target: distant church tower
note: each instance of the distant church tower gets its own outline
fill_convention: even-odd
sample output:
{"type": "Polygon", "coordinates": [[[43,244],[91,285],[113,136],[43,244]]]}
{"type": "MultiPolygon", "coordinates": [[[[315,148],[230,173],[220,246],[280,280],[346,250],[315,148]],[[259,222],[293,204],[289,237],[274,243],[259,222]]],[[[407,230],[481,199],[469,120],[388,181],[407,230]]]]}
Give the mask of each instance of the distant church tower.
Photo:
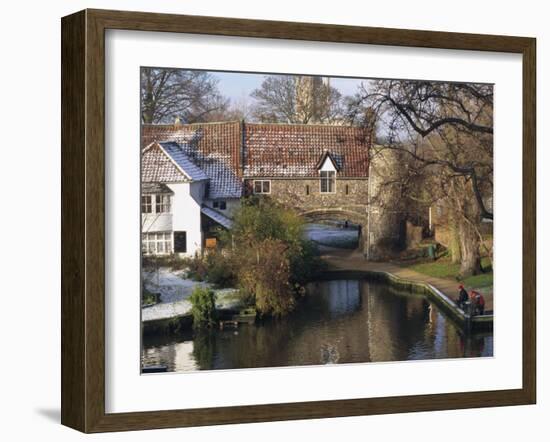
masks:
{"type": "Polygon", "coordinates": [[[297,76],[295,80],[296,82],[296,108],[297,122],[305,124],[317,124],[326,122],[328,115],[328,111],[330,103],[330,77],[306,76],[297,76]]]}

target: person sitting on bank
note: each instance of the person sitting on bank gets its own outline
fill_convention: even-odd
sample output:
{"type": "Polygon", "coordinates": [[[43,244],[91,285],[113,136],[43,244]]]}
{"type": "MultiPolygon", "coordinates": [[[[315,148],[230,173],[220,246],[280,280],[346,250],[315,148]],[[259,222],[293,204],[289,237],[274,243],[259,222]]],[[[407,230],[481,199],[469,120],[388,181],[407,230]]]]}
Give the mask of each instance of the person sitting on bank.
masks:
{"type": "Polygon", "coordinates": [[[483,295],[480,293],[476,291],[472,290],[470,294],[470,299],[474,307],[474,310],[475,314],[482,315],[484,314],[485,305],[485,301],[483,295]]]}
{"type": "Polygon", "coordinates": [[[457,300],[456,299],[456,304],[462,309],[464,308],[464,304],[469,300],[469,297],[467,292],[464,287],[465,286],[461,284],[460,286],[459,284],[459,296],[457,300]]]}

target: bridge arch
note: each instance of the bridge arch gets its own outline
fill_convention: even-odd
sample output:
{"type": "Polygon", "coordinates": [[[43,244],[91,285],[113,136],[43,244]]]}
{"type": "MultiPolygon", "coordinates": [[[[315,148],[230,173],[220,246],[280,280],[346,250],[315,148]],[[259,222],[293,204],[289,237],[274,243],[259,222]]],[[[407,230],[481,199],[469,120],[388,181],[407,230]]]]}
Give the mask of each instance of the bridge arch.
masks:
{"type": "Polygon", "coordinates": [[[368,220],[367,213],[363,214],[353,210],[338,208],[320,208],[311,210],[303,211],[299,214],[308,222],[337,221],[344,222],[348,222],[359,226],[358,239],[358,249],[364,252],[365,248],[367,235],[368,220]]]}
{"type": "Polygon", "coordinates": [[[331,220],[340,221],[348,221],[354,224],[360,225],[365,229],[368,218],[366,212],[365,215],[353,210],[338,208],[324,208],[320,209],[316,209],[299,212],[306,220],[310,222],[331,220]]]}

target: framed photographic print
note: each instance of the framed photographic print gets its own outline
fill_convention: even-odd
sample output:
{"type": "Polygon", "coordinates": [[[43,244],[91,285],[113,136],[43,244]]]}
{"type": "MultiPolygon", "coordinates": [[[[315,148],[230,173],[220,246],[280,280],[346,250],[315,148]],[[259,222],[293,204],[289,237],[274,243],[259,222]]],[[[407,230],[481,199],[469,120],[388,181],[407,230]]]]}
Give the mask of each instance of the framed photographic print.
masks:
{"type": "Polygon", "coordinates": [[[530,38],[93,10],[85,10],[62,19],[62,423],[85,432],[96,432],[529,404],[536,399],[535,302],[536,225],[535,214],[535,40],[530,38]]]}

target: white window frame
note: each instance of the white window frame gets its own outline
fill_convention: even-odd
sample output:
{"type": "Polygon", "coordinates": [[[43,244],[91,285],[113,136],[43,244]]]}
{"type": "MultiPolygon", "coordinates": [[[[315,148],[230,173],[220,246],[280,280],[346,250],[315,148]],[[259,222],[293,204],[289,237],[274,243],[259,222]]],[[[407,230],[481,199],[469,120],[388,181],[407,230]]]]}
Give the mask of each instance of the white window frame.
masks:
{"type": "Polygon", "coordinates": [[[149,256],[154,255],[168,255],[173,253],[173,236],[172,232],[167,231],[163,232],[146,232],[142,233],[142,254],[149,256]]]}
{"type": "Polygon", "coordinates": [[[145,215],[160,214],[170,214],[172,206],[172,195],[165,193],[156,194],[152,193],[153,194],[141,194],[141,213],[145,215]],[[143,211],[144,205],[143,198],[148,198],[150,202],[145,203],[145,207],[150,206],[150,212],[143,211]],[[157,203],[157,197],[161,197],[161,204],[157,203]],[[161,205],[161,210],[157,212],[157,204],[161,205]],[[162,210],[162,207],[166,207],[169,209],[166,211],[162,210]]]}
{"type": "Polygon", "coordinates": [[[165,194],[155,194],[155,199],[154,197],[155,203],[155,213],[171,213],[171,195],[169,194],[163,193],[165,194]],[[157,210],[159,206],[160,206],[160,210],[157,210]],[[160,202],[157,200],[160,199],[160,202]],[[168,209],[166,210],[163,209],[168,209]]]}
{"type": "Polygon", "coordinates": [[[153,199],[151,194],[142,194],[141,197],[141,213],[144,214],[150,214],[154,213],[153,210],[153,199]],[[148,207],[150,211],[144,211],[144,207],[148,207]],[[148,199],[149,201],[144,203],[144,199],[148,199]]]}
{"type": "Polygon", "coordinates": [[[335,194],[336,192],[336,171],[332,170],[321,170],[319,171],[320,177],[320,183],[319,181],[320,187],[319,187],[321,195],[322,194],[335,194]],[[323,188],[323,181],[330,182],[332,181],[332,190],[328,191],[324,191],[323,188]],[[332,176],[324,177],[323,174],[332,174],[332,176]]]}
{"type": "Polygon", "coordinates": [[[271,194],[271,180],[253,180],[253,193],[256,194],[271,194]],[[256,192],[256,183],[260,183],[261,190],[260,192],[256,192]],[[264,191],[264,184],[267,183],[268,183],[269,189],[268,193],[264,191]]]}

